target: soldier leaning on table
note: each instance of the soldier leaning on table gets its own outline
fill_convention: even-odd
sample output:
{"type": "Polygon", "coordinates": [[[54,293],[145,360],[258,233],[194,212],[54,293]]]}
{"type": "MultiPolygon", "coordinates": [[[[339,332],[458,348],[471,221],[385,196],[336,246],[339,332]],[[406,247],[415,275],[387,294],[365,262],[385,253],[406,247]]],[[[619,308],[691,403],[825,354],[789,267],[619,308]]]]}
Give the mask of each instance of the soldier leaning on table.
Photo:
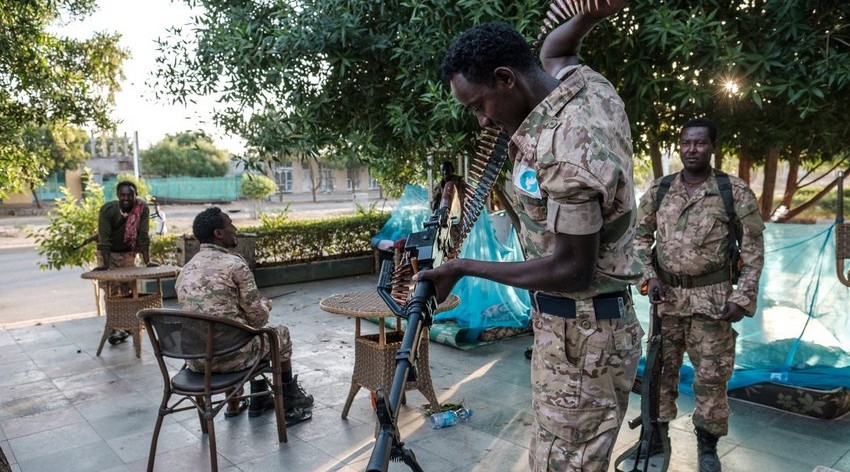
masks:
{"type": "MultiPolygon", "coordinates": [[[[137,196],[137,188],[132,181],[122,181],[117,184],[116,191],[118,200],[109,202],[100,207],[98,221],[97,248],[97,266],[92,270],[104,270],[121,267],[134,267],[136,263],[136,255],[141,254],[144,264],[148,267],[158,266],[150,261],[149,248],[150,244],[149,229],[149,208],[145,201],[137,196]]],[[[125,297],[130,296],[132,289],[131,283],[109,283],[110,297],[125,297]]],[[[109,343],[114,345],[123,342],[130,335],[128,331],[114,330],[108,338],[109,343]]]]}

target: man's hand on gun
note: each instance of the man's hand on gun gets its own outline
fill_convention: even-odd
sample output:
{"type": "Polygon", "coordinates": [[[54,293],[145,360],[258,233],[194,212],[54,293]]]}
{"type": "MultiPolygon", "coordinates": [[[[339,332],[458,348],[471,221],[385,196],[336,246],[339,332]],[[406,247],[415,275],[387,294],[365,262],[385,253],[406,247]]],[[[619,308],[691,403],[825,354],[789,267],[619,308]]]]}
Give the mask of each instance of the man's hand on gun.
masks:
{"type": "Polygon", "coordinates": [[[413,275],[412,282],[418,282],[421,280],[430,280],[434,285],[436,294],[437,304],[441,303],[447,299],[453,288],[463,275],[459,269],[460,260],[455,259],[446,260],[438,267],[428,270],[423,270],[413,275]]]}
{"type": "MultiPolygon", "coordinates": [[[[657,279],[648,279],[644,287],[641,287],[641,294],[645,295],[649,294],[649,300],[651,304],[658,304],[663,303],[666,299],[661,282],[657,279]]],[[[733,302],[727,302],[721,314],[720,319],[734,323],[743,319],[747,313],[745,309],[733,302]]]]}
{"type": "Polygon", "coordinates": [[[667,300],[661,283],[658,279],[653,278],[646,281],[645,284],[641,287],[640,292],[643,295],[649,295],[649,300],[651,304],[659,304],[667,300]]]}

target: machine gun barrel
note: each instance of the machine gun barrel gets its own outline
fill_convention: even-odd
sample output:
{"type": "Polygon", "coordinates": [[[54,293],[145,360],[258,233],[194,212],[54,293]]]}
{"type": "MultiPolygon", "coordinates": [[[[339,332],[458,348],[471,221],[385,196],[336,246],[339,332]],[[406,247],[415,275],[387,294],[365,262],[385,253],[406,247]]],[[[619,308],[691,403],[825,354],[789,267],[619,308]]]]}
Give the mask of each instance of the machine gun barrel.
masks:
{"type": "Polygon", "coordinates": [[[397,428],[397,413],[401,405],[403,389],[411,370],[415,364],[415,358],[421,341],[423,328],[430,326],[432,315],[436,306],[436,292],[433,284],[429,281],[420,281],[416,285],[413,297],[406,305],[405,310],[407,326],[403,339],[396,356],[396,369],[388,397],[383,391],[379,390],[376,404],[379,426],[372,455],[367,467],[367,472],[387,472],[390,459],[404,461],[413,471],[422,472],[421,468],[416,461],[415,456],[411,450],[405,449],[397,428]]]}

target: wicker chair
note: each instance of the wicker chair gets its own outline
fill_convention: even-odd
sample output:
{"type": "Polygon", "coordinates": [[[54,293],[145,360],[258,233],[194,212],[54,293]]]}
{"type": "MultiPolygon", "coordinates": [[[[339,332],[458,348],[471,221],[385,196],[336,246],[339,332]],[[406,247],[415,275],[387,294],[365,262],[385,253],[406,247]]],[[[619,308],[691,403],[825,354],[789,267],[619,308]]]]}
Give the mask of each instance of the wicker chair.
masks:
{"type": "Polygon", "coordinates": [[[218,471],[214,421],[215,416],[226,407],[228,401],[250,397],[253,395],[238,395],[243,385],[250,380],[272,374],[272,388],[269,392],[255,395],[273,395],[279,442],[287,442],[282,389],[281,368],[279,364],[279,343],[276,332],[271,328],[256,329],[240,323],[208,315],[174,309],[145,309],[138,312],[138,318],[144,323],[164,380],[164,392],[151,442],[147,471],[153,470],[159,433],[165,416],[177,412],[195,409],[199,416],[202,433],[208,435],[209,441],[211,471],[218,471]],[[256,338],[260,339],[262,349],[269,345],[271,367],[266,359],[258,359],[245,370],[227,373],[211,373],[210,359],[239,349],[256,338]],[[204,373],[193,372],[184,365],[176,375],[171,376],[164,358],[205,360],[207,366],[204,373]],[[214,401],[211,396],[223,394],[225,398],[214,401]],[[171,396],[180,396],[179,400],[172,402],[171,396]]]}

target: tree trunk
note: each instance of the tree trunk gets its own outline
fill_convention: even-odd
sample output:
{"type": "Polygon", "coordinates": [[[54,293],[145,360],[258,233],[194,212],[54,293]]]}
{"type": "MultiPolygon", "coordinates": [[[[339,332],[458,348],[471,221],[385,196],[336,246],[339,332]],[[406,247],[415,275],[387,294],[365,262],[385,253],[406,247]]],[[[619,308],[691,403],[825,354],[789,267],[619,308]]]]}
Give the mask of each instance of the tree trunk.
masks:
{"type": "Polygon", "coordinates": [[[748,185],[750,184],[752,163],[749,147],[747,144],[742,144],[739,153],[739,163],[738,176],[745,181],[748,185]]]}
{"type": "Polygon", "coordinates": [[[654,179],[657,179],[663,177],[663,171],[662,156],[659,143],[657,137],[650,135],[648,143],[649,145],[649,152],[651,160],[654,179]]]}
{"type": "Polygon", "coordinates": [[[785,208],[790,209],[792,205],[792,201],[798,187],[799,158],[801,153],[800,149],[793,149],[792,153],[789,157],[789,169],[784,194],[781,203],[785,208]]]}
{"type": "Polygon", "coordinates": [[[780,150],[774,147],[770,147],[767,151],[764,168],[765,172],[761,198],[761,216],[766,221],[770,218],[773,207],[773,197],[780,150]]]}
{"type": "Polygon", "coordinates": [[[38,209],[42,209],[42,206],[38,197],[37,192],[35,186],[31,184],[30,187],[31,193],[38,209]]]}
{"type": "MultiPolygon", "coordinates": [[[[821,198],[830,192],[837,184],[839,180],[835,179],[832,182],[825,186],[825,188],[816,194],[812,199],[792,209],[780,218],[777,222],[787,222],[807,209],[818,202],[821,198]]],[[[846,175],[850,174],[850,167],[844,171],[846,175]]]]}
{"type": "Polygon", "coordinates": [[[310,186],[312,198],[312,202],[315,203],[317,202],[317,197],[316,192],[318,188],[318,184],[316,182],[315,174],[312,163],[308,161],[308,166],[310,181],[310,186]]]}
{"type": "Polygon", "coordinates": [[[724,157],[721,149],[718,145],[715,150],[714,157],[714,168],[720,170],[722,170],[723,157],[724,157]]]}

